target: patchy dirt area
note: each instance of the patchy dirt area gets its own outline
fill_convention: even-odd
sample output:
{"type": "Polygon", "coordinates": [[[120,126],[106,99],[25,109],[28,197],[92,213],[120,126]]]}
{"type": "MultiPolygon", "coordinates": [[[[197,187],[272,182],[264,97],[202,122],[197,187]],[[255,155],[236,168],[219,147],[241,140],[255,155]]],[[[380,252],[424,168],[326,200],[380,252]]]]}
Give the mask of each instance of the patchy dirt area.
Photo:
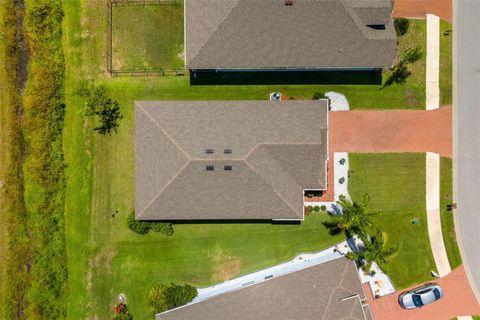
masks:
{"type": "Polygon", "coordinates": [[[237,257],[228,255],[220,249],[218,249],[209,256],[213,263],[213,270],[214,272],[211,278],[215,281],[225,281],[231,279],[235,276],[239,274],[241,265],[241,260],[237,257]]]}
{"type": "Polygon", "coordinates": [[[434,14],[447,21],[452,22],[452,0],[396,0],[395,3],[393,15],[394,17],[417,18],[425,18],[426,14],[430,13],[434,14]]]}

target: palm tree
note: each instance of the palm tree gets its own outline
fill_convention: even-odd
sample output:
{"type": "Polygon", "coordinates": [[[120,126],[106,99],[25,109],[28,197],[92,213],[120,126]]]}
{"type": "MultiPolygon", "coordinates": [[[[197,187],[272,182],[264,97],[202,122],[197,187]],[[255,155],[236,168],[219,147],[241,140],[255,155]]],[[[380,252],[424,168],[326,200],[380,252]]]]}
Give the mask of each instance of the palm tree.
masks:
{"type": "Polygon", "coordinates": [[[362,239],[364,242],[364,247],[361,251],[357,252],[350,252],[345,256],[352,260],[358,261],[363,263],[362,270],[368,273],[371,268],[372,262],[375,262],[381,267],[388,262],[391,257],[398,251],[398,245],[392,245],[388,246],[386,245],[384,235],[381,230],[377,229],[375,235],[362,239]]]}
{"type": "Polygon", "coordinates": [[[367,235],[367,230],[373,226],[369,216],[370,216],[376,213],[367,211],[367,206],[370,199],[366,193],[360,202],[354,202],[342,195],[337,203],[342,209],[342,213],[337,215],[330,214],[330,220],[323,223],[329,230],[331,235],[336,235],[344,232],[348,238],[352,236],[352,235],[357,234],[362,238],[367,235]]]}

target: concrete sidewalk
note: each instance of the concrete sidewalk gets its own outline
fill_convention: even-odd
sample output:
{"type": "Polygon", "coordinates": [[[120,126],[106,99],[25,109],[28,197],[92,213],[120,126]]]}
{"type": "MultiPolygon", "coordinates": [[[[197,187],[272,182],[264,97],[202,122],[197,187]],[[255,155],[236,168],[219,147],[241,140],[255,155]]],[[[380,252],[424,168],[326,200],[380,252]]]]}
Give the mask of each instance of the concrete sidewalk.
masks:
{"type": "Polygon", "coordinates": [[[432,251],[439,275],[443,277],[450,273],[451,269],[445,247],[443,239],[440,212],[440,158],[439,154],[427,152],[426,157],[426,203],[428,227],[429,238],[432,251]]]}
{"type": "Polygon", "coordinates": [[[426,65],[426,109],[430,110],[439,108],[440,100],[439,78],[440,58],[440,20],[438,16],[430,14],[427,14],[427,32],[426,65]]]}

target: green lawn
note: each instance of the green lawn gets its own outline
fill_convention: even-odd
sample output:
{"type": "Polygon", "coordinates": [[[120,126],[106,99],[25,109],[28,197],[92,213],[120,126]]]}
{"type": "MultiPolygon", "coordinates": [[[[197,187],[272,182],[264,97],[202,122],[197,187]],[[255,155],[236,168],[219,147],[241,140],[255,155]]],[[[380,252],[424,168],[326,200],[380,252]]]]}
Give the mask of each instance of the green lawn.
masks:
{"type": "Polygon", "coordinates": [[[447,211],[447,205],[452,203],[452,159],[441,157],[441,175],[440,196],[441,220],[443,237],[447,254],[451,268],[453,269],[462,264],[462,262],[456,238],[453,213],[451,211],[447,211]]]}
{"type": "MultiPolygon", "coordinates": [[[[401,87],[403,91],[396,93],[403,96],[402,97],[408,105],[425,106],[426,74],[426,20],[412,20],[411,18],[408,33],[398,38],[398,48],[399,56],[402,57],[405,52],[416,47],[420,47],[423,53],[422,58],[408,67],[411,74],[408,78],[406,83],[392,85],[392,87],[401,87]]],[[[386,79],[390,72],[387,72],[383,79],[386,79]]],[[[388,87],[382,90],[392,90],[388,87]]]]}
{"type": "Polygon", "coordinates": [[[388,234],[388,243],[395,243],[400,245],[400,249],[387,265],[385,270],[399,290],[424,281],[431,279],[430,271],[436,269],[428,237],[426,215],[425,190],[425,154],[413,154],[402,153],[398,154],[350,154],[351,177],[349,181],[349,192],[353,199],[360,199],[366,192],[371,197],[370,208],[380,213],[373,217],[373,221],[388,234]],[[415,218],[419,218],[417,225],[410,222],[415,218]]]}
{"type": "Polygon", "coordinates": [[[113,7],[112,14],[113,25],[112,28],[112,61],[114,70],[149,69],[157,69],[161,68],[165,69],[184,68],[183,49],[183,43],[184,39],[183,32],[184,23],[183,18],[183,4],[178,4],[172,5],[164,5],[113,7]]]}
{"type": "Polygon", "coordinates": [[[452,105],[452,31],[452,26],[448,21],[441,20],[440,25],[440,105],[452,105]]]}
{"type": "MultiPolygon", "coordinates": [[[[144,319],[149,317],[146,299],[148,288],[156,282],[189,281],[198,285],[204,285],[286,260],[301,252],[320,250],[343,239],[329,236],[321,223],[324,216],[312,215],[300,226],[274,225],[210,225],[175,225],[175,235],[169,239],[153,235],[137,236],[125,227],[125,218],[134,206],[133,117],[133,101],[141,99],[229,100],[248,99],[252,100],[267,99],[269,92],[280,91],[289,96],[310,99],[315,92],[338,91],[346,94],[354,109],[389,109],[398,108],[422,109],[424,104],[424,83],[413,76],[404,84],[396,84],[382,90],[379,85],[311,85],[237,86],[189,86],[189,77],[127,78],[110,79],[105,72],[105,55],[106,7],[104,2],[94,0],[64,1],[64,45],[67,70],[65,89],[67,109],[64,133],[64,151],[67,164],[66,229],[69,277],[68,319],[96,318],[107,319],[111,316],[111,308],[118,293],[125,292],[135,318],[144,319]],[[77,94],[81,80],[90,79],[106,85],[110,95],[120,102],[124,116],[117,135],[102,137],[92,133],[92,124],[84,118],[84,101],[77,94]],[[112,210],[120,210],[115,218],[110,217],[112,210]],[[212,265],[220,265],[221,269],[214,270],[212,265]]],[[[424,231],[424,196],[420,201],[416,192],[425,189],[410,181],[420,170],[424,177],[424,163],[421,171],[418,162],[405,160],[406,175],[385,175],[396,181],[407,192],[409,203],[402,203],[403,197],[398,197],[393,203],[381,197],[384,190],[378,187],[378,198],[375,193],[375,184],[369,184],[362,172],[359,182],[371,195],[376,205],[385,209],[385,215],[393,224],[404,223],[404,230],[397,232],[392,227],[386,228],[392,240],[398,239],[407,229],[424,231]],[[412,216],[421,216],[421,225],[410,226],[409,221],[412,216]],[[392,207],[402,211],[401,215],[388,211],[392,207]]],[[[175,61],[178,51],[173,44],[148,42],[135,38],[141,56],[129,55],[120,61],[122,69],[136,65],[156,67],[155,63],[165,63],[158,58],[165,53],[165,60],[175,61]]],[[[404,260],[420,256],[425,245],[416,233],[410,251],[404,244],[392,267],[392,276],[396,281],[402,267],[411,266],[404,260]]],[[[425,265],[418,262],[408,278],[396,284],[400,287],[416,282],[431,268],[431,254],[425,254],[425,265]]],[[[147,35],[146,39],[154,36],[152,27],[143,20],[139,27],[133,23],[124,27],[124,32],[147,35]]],[[[425,21],[414,20],[411,31],[420,30],[400,40],[410,42],[424,36],[425,21]]],[[[140,16],[136,12],[125,16],[132,22],[140,16]]],[[[133,50],[132,44],[124,43],[125,52],[133,50]]],[[[407,42],[400,47],[409,47],[407,42]]],[[[386,219],[381,220],[390,227],[386,219]]]]}

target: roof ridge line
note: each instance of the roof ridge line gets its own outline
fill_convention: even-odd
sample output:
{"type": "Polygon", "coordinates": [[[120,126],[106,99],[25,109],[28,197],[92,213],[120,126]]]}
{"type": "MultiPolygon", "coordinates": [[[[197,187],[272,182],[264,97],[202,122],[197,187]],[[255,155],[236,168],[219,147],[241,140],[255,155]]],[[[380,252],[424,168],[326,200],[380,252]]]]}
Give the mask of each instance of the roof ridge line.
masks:
{"type": "MultiPolygon", "coordinates": [[[[335,289],[332,290],[329,296],[329,298],[327,304],[327,309],[326,307],[324,313],[322,316],[321,320],[324,320],[328,313],[331,300],[333,299],[333,297],[338,290],[341,286],[341,283],[337,285],[336,285],[335,289]]],[[[341,282],[343,282],[345,275],[345,274],[348,270],[347,266],[349,265],[347,263],[346,265],[342,271],[341,273],[342,275],[340,279],[342,279],[342,281],[341,282]]]]}
{"type": "Polygon", "coordinates": [[[367,31],[367,26],[363,24],[363,22],[355,11],[355,8],[347,5],[345,0],[342,0],[341,2],[345,9],[345,10],[353,21],[366,40],[372,41],[379,40],[385,40],[385,38],[381,38],[379,39],[370,37],[370,36],[367,31]]]}
{"type": "Polygon", "coordinates": [[[140,217],[159,197],[171,184],[172,182],[176,180],[176,179],[185,169],[191,162],[192,161],[187,161],[181,169],[173,176],[172,177],[154,197],[152,197],[152,199],[137,216],[140,217]]]}
{"type": "Polygon", "coordinates": [[[201,48],[197,50],[197,52],[194,57],[191,58],[190,62],[195,60],[197,57],[205,47],[207,44],[213,37],[218,31],[218,30],[223,23],[229,18],[233,10],[234,11],[236,9],[243,0],[238,0],[237,4],[233,7],[227,15],[222,20],[217,26],[215,29],[215,31],[211,33],[210,37],[207,39],[201,47],[201,48]]]}
{"type": "MultiPolygon", "coordinates": [[[[282,194],[281,194],[267,181],[260,175],[257,172],[254,166],[245,158],[244,161],[247,165],[247,166],[251,168],[254,173],[263,181],[272,188],[273,192],[282,200],[296,213],[298,213],[296,209],[292,206],[290,202],[285,199],[282,194]]],[[[288,173],[286,173],[294,183],[298,186],[297,182],[293,179],[291,177],[288,173]]],[[[276,164],[277,162],[277,161],[273,159],[272,159],[276,164]]],[[[267,155],[271,158],[270,154],[267,155]]],[[[300,186],[299,186],[300,188],[302,187],[300,186]]],[[[303,211],[303,206],[302,209],[303,211]]]]}
{"type": "MultiPolygon", "coordinates": [[[[270,159],[278,165],[283,171],[299,188],[303,190],[303,187],[297,183],[297,182],[290,174],[275,158],[271,156],[270,152],[266,149],[265,151],[268,155],[270,159]]],[[[295,144],[290,144],[293,145],[297,145],[295,144]]],[[[266,143],[265,145],[267,145],[266,143]]],[[[313,143],[312,145],[314,145],[313,143]]]]}
{"type": "Polygon", "coordinates": [[[153,117],[144,109],[141,103],[136,103],[137,105],[145,115],[149,118],[168,139],[176,146],[178,150],[182,152],[189,161],[191,160],[191,158],[189,154],[183,150],[183,148],[169,135],[153,117]]]}

